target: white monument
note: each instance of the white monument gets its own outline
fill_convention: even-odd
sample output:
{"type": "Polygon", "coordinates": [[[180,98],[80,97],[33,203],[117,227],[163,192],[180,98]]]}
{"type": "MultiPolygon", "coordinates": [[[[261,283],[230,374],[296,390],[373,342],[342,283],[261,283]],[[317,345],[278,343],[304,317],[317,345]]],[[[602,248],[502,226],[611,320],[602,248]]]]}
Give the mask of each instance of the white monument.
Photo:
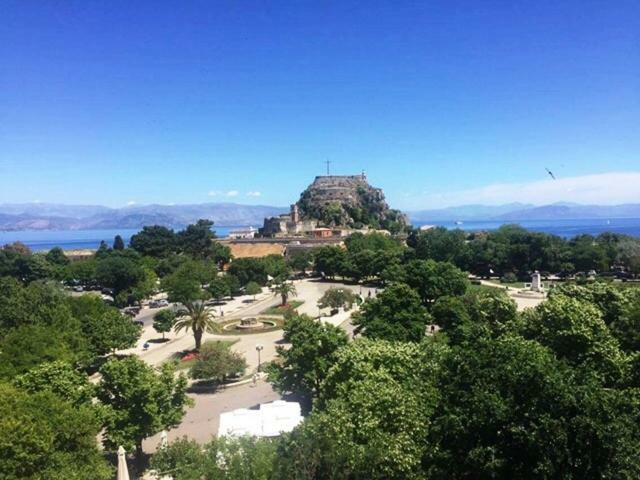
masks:
{"type": "Polygon", "coordinates": [[[532,275],[532,280],[531,284],[530,289],[535,292],[543,292],[544,290],[543,285],[541,281],[541,276],[539,272],[535,271],[532,275]]]}

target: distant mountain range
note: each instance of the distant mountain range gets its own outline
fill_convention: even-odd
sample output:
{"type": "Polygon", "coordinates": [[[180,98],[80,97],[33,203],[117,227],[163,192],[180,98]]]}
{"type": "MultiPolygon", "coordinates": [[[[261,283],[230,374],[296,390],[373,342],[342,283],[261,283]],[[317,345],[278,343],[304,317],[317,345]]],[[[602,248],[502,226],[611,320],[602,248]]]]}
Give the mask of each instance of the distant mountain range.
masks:
{"type": "MultiPolygon", "coordinates": [[[[0,231],[35,230],[137,229],[156,224],[178,229],[203,218],[213,220],[217,226],[239,226],[246,225],[261,226],[264,218],[287,212],[288,208],[259,205],[244,205],[232,203],[211,203],[184,205],[136,205],[120,208],[112,208],[95,205],[72,205],[37,203],[23,204],[0,204],[0,231]]],[[[640,218],[640,204],[629,204],[609,206],[583,205],[563,202],[544,206],[516,203],[496,206],[478,205],[467,205],[441,209],[407,212],[412,222],[474,221],[496,221],[513,222],[535,220],[640,218]]]]}
{"type": "Polygon", "coordinates": [[[536,220],[575,219],[602,219],[625,218],[640,218],[640,204],[628,204],[608,206],[594,205],[584,205],[562,202],[537,207],[529,204],[513,203],[499,206],[469,205],[433,210],[427,210],[408,212],[409,216],[413,222],[464,221],[499,221],[512,222],[536,220]]]}
{"type": "Polygon", "coordinates": [[[33,230],[76,230],[99,229],[136,229],[148,225],[162,225],[173,228],[181,228],[201,218],[213,220],[217,226],[235,226],[248,225],[261,226],[264,218],[286,212],[287,208],[257,205],[252,206],[230,203],[211,203],[187,205],[153,205],[131,206],[120,208],[111,208],[102,206],[33,203],[29,204],[0,204],[0,231],[33,230]]]}

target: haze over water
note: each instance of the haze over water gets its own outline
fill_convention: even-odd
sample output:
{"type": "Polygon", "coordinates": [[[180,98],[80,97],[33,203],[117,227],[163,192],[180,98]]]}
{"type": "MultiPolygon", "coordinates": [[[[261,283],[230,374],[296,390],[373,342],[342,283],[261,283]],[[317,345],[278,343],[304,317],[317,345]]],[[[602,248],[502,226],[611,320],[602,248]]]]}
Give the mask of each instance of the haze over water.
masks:
{"type": "MultiPolygon", "coordinates": [[[[57,246],[65,250],[97,248],[102,240],[111,245],[115,236],[120,234],[126,243],[140,229],[110,229],[108,230],[37,231],[18,231],[0,232],[0,245],[20,241],[34,251],[45,251],[57,246]]],[[[635,219],[613,219],[609,220],[597,219],[565,220],[538,220],[514,222],[530,230],[552,234],[567,238],[582,234],[597,235],[604,232],[610,232],[640,237],[640,218],[635,219]]],[[[438,221],[413,222],[414,226],[430,225],[443,226],[450,229],[457,228],[467,231],[493,230],[509,222],[491,221],[466,221],[459,225],[452,221],[438,221]]],[[[240,227],[215,227],[216,235],[221,238],[227,237],[230,231],[240,227]]]]}

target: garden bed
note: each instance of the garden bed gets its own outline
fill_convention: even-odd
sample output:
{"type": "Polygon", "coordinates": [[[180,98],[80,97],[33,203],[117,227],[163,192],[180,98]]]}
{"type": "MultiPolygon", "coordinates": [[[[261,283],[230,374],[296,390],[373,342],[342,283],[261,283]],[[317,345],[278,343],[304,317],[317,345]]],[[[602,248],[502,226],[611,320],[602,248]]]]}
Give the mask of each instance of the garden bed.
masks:
{"type": "Polygon", "coordinates": [[[261,314],[268,315],[284,315],[286,312],[294,310],[301,306],[305,302],[302,300],[293,300],[284,305],[285,306],[280,305],[274,306],[267,309],[261,312],[261,314]]]}

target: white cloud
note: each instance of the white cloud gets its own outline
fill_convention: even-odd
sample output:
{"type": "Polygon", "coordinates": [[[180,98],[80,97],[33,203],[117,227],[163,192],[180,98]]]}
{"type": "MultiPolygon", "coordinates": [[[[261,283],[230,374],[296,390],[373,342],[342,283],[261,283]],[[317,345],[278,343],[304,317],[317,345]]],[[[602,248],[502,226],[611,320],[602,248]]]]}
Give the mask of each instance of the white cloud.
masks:
{"type": "Polygon", "coordinates": [[[131,200],[127,202],[127,206],[131,206],[136,204],[136,201],[131,200]]]}
{"type": "Polygon", "coordinates": [[[220,196],[235,197],[239,195],[239,191],[235,190],[231,190],[226,192],[216,190],[212,190],[208,192],[208,196],[214,197],[216,196],[220,196]]]}
{"type": "Polygon", "coordinates": [[[469,204],[477,204],[496,205],[514,202],[521,202],[541,205],[564,201],[585,204],[594,204],[609,205],[625,203],[640,203],[640,172],[608,172],[608,173],[544,180],[522,183],[510,183],[494,184],[467,190],[432,193],[427,192],[415,200],[417,204],[414,208],[438,208],[469,204]]]}
{"type": "Polygon", "coordinates": [[[261,192],[259,191],[249,191],[248,193],[247,191],[247,196],[252,197],[259,197],[261,196],[261,192]]]}

